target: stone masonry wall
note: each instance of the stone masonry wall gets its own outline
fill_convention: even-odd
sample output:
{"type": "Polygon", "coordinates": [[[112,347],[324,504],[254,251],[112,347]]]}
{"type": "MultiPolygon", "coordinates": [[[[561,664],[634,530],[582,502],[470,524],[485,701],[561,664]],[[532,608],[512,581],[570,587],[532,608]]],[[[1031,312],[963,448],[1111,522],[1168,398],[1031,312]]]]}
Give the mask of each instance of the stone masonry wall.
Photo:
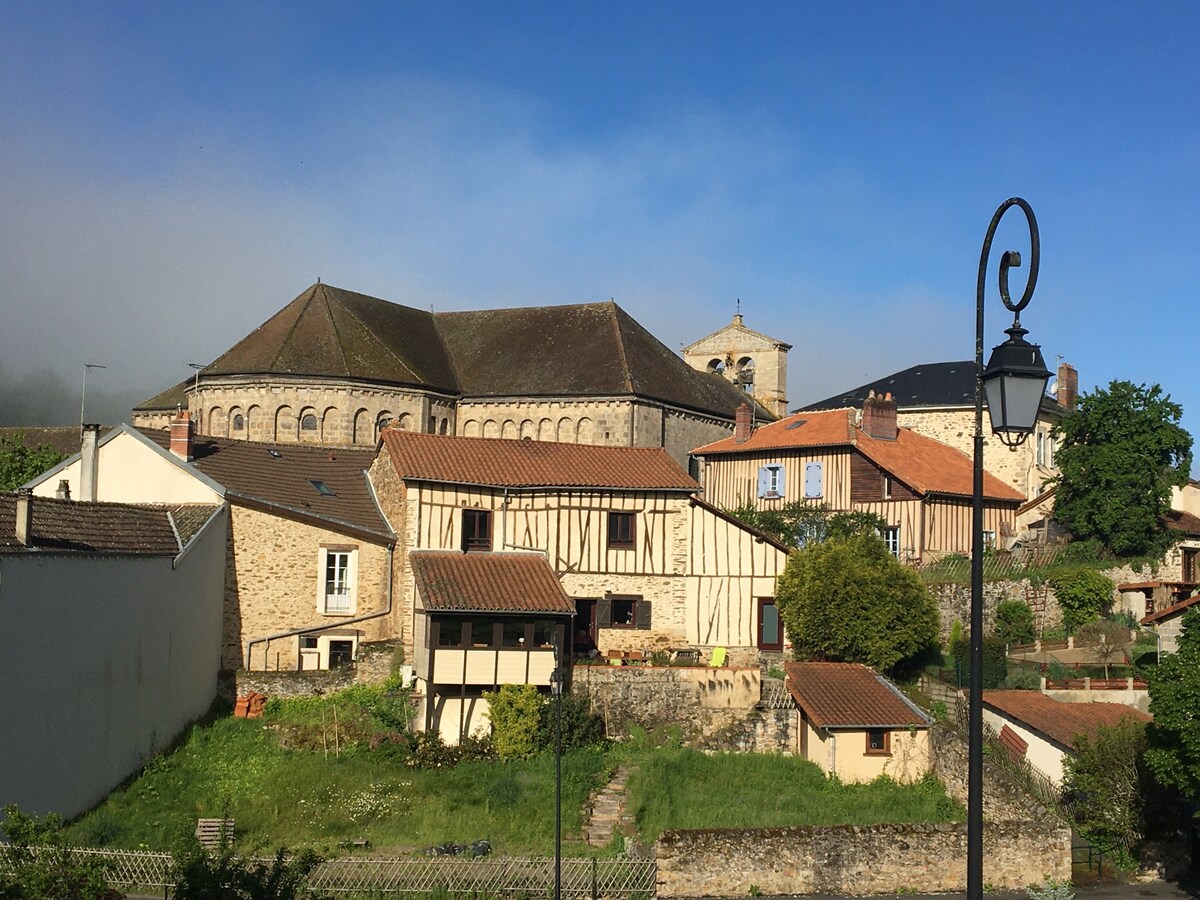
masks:
{"type": "Polygon", "coordinates": [[[592,709],[604,718],[609,737],[626,737],[634,725],[650,730],[662,726],[680,726],[688,740],[698,740],[750,715],[761,695],[761,672],[757,669],[650,666],[596,666],[575,667],[572,691],[588,695],[592,709]]]}
{"type": "MultiPolygon", "coordinates": [[[[990,632],[994,627],[996,607],[1002,602],[1013,600],[1027,603],[1034,612],[1035,629],[1058,627],[1062,621],[1061,611],[1054,594],[1053,588],[1048,585],[1037,586],[1026,580],[990,581],[984,583],[984,618],[985,632],[990,632]]],[[[969,632],[970,610],[970,585],[962,583],[932,584],[929,589],[938,607],[940,640],[946,644],[955,619],[962,624],[964,636],[969,632]]]]}
{"type": "MultiPolygon", "coordinates": [[[[388,559],[387,548],[334,532],[235,505],[231,509],[226,577],[222,667],[228,669],[242,668],[248,640],[293,629],[319,625],[333,630],[345,619],[386,610],[388,559]],[[319,552],[321,545],[357,547],[357,590],[351,616],[326,615],[318,610],[319,552]]],[[[255,644],[251,668],[296,669],[298,643],[295,637],[273,641],[264,655],[263,644],[255,644]]],[[[360,640],[382,640],[395,636],[394,615],[350,625],[360,633],[360,640]]]]}
{"type": "MultiPolygon", "coordinates": [[[[737,830],[666,831],[656,843],[659,897],[745,897],[757,891],[765,895],[919,893],[961,891],[966,888],[966,823],[945,824],[893,824],[737,830]]],[[[1028,820],[1024,822],[984,822],[985,882],[999,889],[1019,890],[1046,877],[1070,880],[1070,830],[1028,820]]]]}

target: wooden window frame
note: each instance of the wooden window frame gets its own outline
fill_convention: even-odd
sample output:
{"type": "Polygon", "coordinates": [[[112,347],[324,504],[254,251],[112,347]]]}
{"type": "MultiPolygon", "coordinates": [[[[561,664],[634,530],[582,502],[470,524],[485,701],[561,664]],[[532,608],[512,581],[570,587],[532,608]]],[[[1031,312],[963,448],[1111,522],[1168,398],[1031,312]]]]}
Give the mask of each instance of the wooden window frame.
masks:
{"type": "Polygon", "coordinates": [[[638,603],[642,598],[631,595],[626,596],[622,595],[608,598],[611,604],[610,627],[617,629],[638,629],[638,603]],[[627,623],[616,623],[615,607],[619,603],[628,603],[630,607],[630,621],[627,623]]]}
{"type": "Polygon", "coordinates": [[[462,520],[462,535],[461,548],[463,552],[490,552],[492,548],[492,537],[491,510],[478,508],[464,508],[462,520]],[[481,536],[480,522],[484,525],[482,531],[486,532],[486,536],[481,536]]]}
{"type": "Polygon", "coordinates": [[[778,607],[773,597],[760,597],[757,601],[758,618],[757,637],[757,648],[766,652],[782,652],[784,640],[784,629],[782,619],[779,614],[778,607]],[[778,627],[778,641],[770,644],[764,643],[764,620],[763,611],[766,606],[775,607],[778,627]]]}
{"type": "Polygon", "coordinates": [[[607,522],[608,549],[635,549],[636,543],[636,512],[609,511],[607,522]]]}
{"type": "Polygon", "coordinates": [[[891,756],[891,731],[883,728],[876,728],[872,729],[867,729],[865,736],[865,755],[870,756],[891,756]],[[882,749],[877,749],[872,746],[872,739],[873,735],[882,735],[882,749]]]}

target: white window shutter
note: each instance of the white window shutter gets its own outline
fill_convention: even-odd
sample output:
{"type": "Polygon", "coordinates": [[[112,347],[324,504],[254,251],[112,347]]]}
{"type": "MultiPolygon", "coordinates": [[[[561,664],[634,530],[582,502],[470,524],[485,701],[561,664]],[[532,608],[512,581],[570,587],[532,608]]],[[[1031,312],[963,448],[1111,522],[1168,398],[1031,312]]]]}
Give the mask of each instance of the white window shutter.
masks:
{"type": "Polygon", "coordinates": [[[810,462],[805,464],[805,471],[804,498],[820,498],[823,494],[823,466],[821,462],[810,462]]]}

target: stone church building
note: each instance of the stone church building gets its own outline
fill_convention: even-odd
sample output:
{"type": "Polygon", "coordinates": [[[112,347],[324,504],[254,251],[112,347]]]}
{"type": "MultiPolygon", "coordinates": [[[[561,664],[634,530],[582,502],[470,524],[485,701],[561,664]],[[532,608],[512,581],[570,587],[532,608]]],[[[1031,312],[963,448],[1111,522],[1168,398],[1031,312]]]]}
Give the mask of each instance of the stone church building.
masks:
{"type": "Polygon", "coordinates": [[[771,421],[783,410],[784,357],[788,346],[733,323],[758,343],[735,347],[741,370],[764,340],[762,381],[777,380],[777,387],[765,394],[721,370],[679,358],[614,302],[458,312],[424,311],[317,282],[193,377],[134,408],[135,426],[166,429],[178,409],[187,408],[200,434],[230,439],[372,447],[385,424],[415,432],[637,447],[663,447],[686,470],[691,448],[720,439],[732,432],[737,408],[749,400],[758,421],[771,421]]]}

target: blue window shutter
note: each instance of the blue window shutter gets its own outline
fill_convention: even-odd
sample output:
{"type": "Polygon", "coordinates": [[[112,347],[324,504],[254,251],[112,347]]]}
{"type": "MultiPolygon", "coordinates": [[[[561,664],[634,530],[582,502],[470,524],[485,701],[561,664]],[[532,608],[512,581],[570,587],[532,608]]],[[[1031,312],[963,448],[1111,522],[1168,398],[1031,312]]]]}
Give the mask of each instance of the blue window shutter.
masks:
{"type": "Polygon", "coordinates": [[[783,498],[786,494],[785,475],[785,470],[783,466],[776,467],[777,489],[778,495],[783,498]]]}
{"type": "Polygon", "coordinates": [[[770,472],[767,466],[762,466],[758,472],[758,479],[757,496],[761,498],[767,496],[770,479],[770,472]]]}
{"type": "Polygon", "coordinates": [[[818,498],[822,496],[823,490],[823,467],[821,462],[810,462],[805,464],[805,473],[804,498],[818,498]]]}

